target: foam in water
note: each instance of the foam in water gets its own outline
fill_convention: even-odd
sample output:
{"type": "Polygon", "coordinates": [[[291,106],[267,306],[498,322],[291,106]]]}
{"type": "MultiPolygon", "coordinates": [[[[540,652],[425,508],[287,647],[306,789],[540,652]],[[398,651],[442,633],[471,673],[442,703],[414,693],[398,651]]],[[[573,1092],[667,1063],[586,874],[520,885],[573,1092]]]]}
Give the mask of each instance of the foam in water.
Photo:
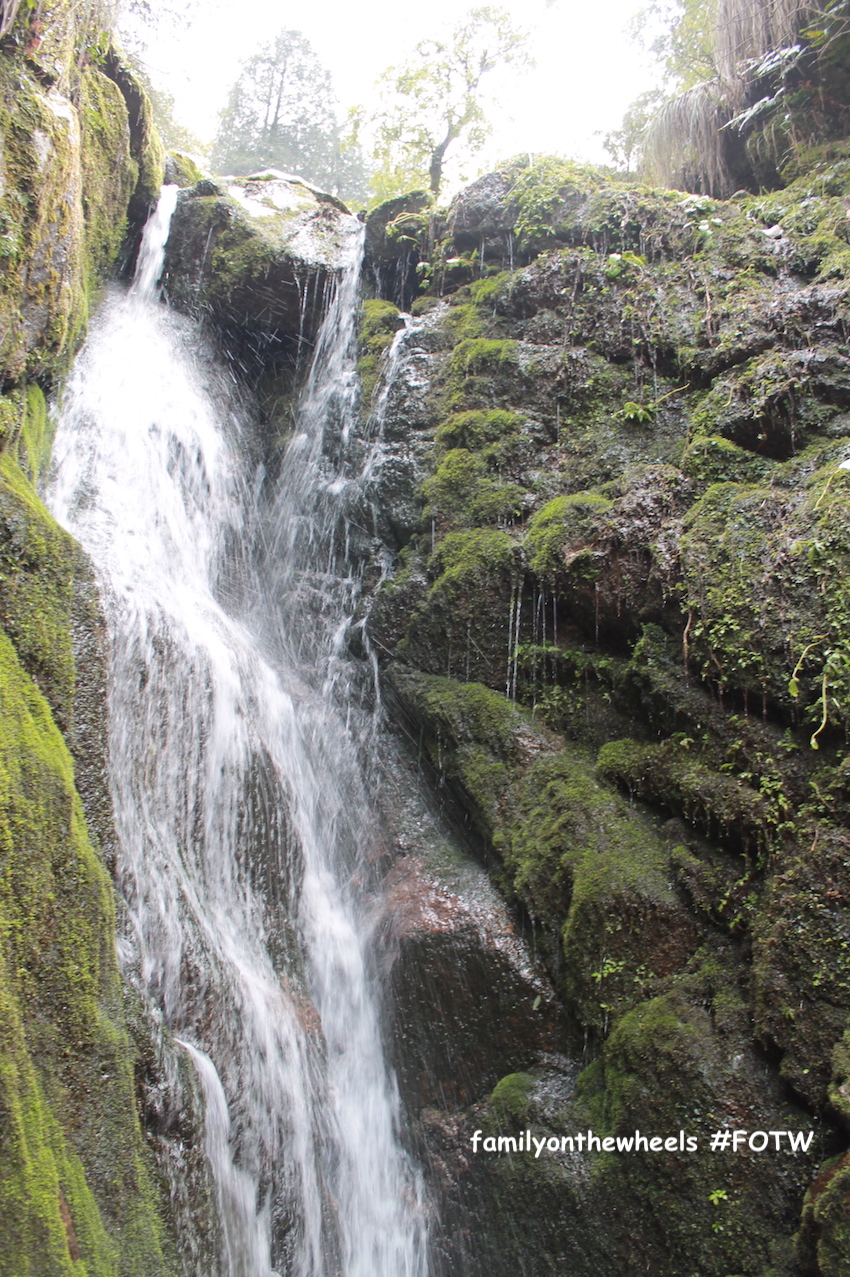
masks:
{"type": "Polygon", "coordinates": [[[218,1195],[221,1277],[271,1277],[272,1265],[296,1277],[426,1277],[426,1231],[419,1178],[398,1141],[398,1092],[384,1060],[371,938],[379,898],[368,865],[380,833],[360,764],[371,720],[347,694],[359,682],[343,646],[359,583],[339,547],[346,497],[373,455],[373,443],[350,444],[356,395],[353,337],[361,241],[353,218],[351,256],[322,330],[302,409],[280,482],[270,499],[255,478],[250,433],[223,375],[213,366],[192,325],[155,303],[168,223],[166,195],[147,229],[133,290],[109,295],[71,377],[57,430],[51,506],[96,563],[110,635],[110,768],[120,852],[117,875],[130,920],[122,951],[123,966],[193,1064],[206,1103],[206,1151],[218,1195]]]}

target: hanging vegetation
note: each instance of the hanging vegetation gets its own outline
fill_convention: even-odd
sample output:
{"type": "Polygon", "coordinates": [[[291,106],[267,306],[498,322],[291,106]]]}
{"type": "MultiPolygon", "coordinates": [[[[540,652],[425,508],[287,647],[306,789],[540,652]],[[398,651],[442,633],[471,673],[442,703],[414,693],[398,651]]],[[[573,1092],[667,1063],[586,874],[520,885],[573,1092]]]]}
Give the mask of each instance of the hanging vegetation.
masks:
{"type": "MultiPolygon", "coordinates": [[[[781,172],[804,150],[846,134],[850,75],[850,5],[846,0],[820,0],[808,5],[795,0],[719,0],[714,17],[711,49],[712,75],[696,85],[679,84],[685,90],[668,99],[649,123],[643,139],[642,169],[653,181],[717,197],[727,196],[740,188],[754,189],[782,185],[781,172]]],[[[673,62],[666,56],[667,67],[678,70],[681,57],[673,62]]],[[[677,23],[685,22],[686,5],[677,23]]]]}

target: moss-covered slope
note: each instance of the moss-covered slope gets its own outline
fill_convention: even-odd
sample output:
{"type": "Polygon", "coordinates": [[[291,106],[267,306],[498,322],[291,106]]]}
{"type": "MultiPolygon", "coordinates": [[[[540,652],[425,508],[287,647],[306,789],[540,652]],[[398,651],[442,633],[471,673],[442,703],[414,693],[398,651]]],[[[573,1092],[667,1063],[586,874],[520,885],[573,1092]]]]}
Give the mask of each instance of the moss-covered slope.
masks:
{"type": "MultiPolygon", "coordinates": [[[[786,190],[724,202],[637,187],[558,161],[511,165],[460,194],[450,211],[412,229],[426,290],[412,305],[418,318],[386,415],[386,503],[398,557],[395,575],[378,590],[367,624],[398,706],[441,783],[449,785],[503,888],[530,922],[593,1061],[577,1090],[553,1108],[546,1066],[533,1079],[528,1122],[557,1133],[584,1122],[609,1135],[644,1125],[699,1135],[701,1152],[674,1162],[591,1157],[587,1171],[455,1164],[457,1191],[474,1210],[492,1193],[499,1204],[491,1224],[503,1241],[534,1220],[537,1271],[751,1274],[847,1272],[846,1166],[840,1113],[842,1037],[850,1015],[850,842],[847,761],[850,507],[850,357],[846,343],[850,282],[850,162],[841,144],[802,163],[786,190]],[[711,1128],[812,1129],[818,1131],[804,1157],[722,1158],[708,1151],[711,1128]]],[[[376,362],[373,309],[364,310],[364,355],[376,362]]],[[[497,1120],[496,1098],[459,1125],[497,1120]]],[[[449,1198],[447,1236],[461,1223],[449,1198]]]]}
{"type": "Polygon", "coordinates": [[[161,181],[161,148],[150,130],[144,138],[128,113],[128,84],[116,81],[114,54],[104,59],[109,34],[100,28],[97,7],[55,2],[21,6],[0,47],[0,704],[0,1272],[11,1277],[157,1275],[175,1271],[174,1240],[167,1235],[162,1191],[152,1175],[137,1106],[134,1075],[137,1054],[127,1034],[115,953],[115,908],[109,876],[85,818],[69,742],[79,755],[88,812],[104,839],[110,836],[108,796],[98,767],[104,741],[85,737],[86,731],[102,732],[103,706],[96,685],[99,619],[91,604],[90,576],[79,549],[47,513],[34,486],[49,457],[51,441],[44,392],[59,384],[84,334],[89,305],[123,247],[133,198],[143,215],[161,181]],[[74,645],[88,652],[91,688],[79,698],[74,645]]]}

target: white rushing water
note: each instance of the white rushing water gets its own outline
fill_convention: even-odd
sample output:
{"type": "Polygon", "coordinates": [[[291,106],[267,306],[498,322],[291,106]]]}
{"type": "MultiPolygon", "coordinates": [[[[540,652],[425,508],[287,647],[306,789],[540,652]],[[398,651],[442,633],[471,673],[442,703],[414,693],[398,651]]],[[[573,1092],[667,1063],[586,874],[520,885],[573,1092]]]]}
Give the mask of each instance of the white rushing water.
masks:
{"type": "Polygon", "coordinates": [[[354,438],[356,390],[353,335],[361,247],[353,233],[350,260],[330,306],[281,478],[271,489],[251,458],[253,437],[227,380],[204,349],[193,325],[159,305],[157,289],[173,196],[168,190],[146,233],[133,289],[109,295],[69,383],[56,436],[51,508],[92,557],[98,573],[110,635],[110,764],[120,853],[117,876],[130,916],[121,956],[127,972],[192,1063],[206,1104],[205,1149],[218,1195],[220,1277],[268,1277],[273,1271],[305,1277],[426,1277],[426,1234],[420,1182],[400,1144],[397,1089],[384,1060],[371,940],[380,901],[372,870],[382,839],[363,774],[373,721],[359,703],[357,672],[344,647],[359,584],[345,557],[345,512],[372,461],[372,443],[354,438]]]}

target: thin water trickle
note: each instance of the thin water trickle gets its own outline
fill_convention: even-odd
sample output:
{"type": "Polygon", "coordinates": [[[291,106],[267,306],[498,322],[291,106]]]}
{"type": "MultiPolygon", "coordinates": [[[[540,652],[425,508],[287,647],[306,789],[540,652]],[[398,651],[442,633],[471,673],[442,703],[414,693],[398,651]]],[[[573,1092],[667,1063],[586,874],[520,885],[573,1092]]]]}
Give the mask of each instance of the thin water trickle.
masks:
{"type": "Polygon", "coordinates": [[[399,1140],[399,1101],[383,1052],[373,938],[381,897],[373,867],[382,839],[363,767],[374,730],[368,661],[365,676],[345,652],[360,576],[345,556],[348,522],[379,442],[380,420],[358,431],[354,331],[361,247],[353,218],[350,255],[326,318],[280,481],[272,488],[256,480],[250,425],[190,323],[155,303],[168,222],[163,203],[146,231],[133,290],[109,295],[69,382],[56,436],[51,508],[93,557],[110,634],[110,768],[120,852],[117,874],[130,919],[121,947],[124,969],[192,1061],[206,1104],[205,1147],[217,1194],[221,1277],[272,1277],[273,1267],[294,1277],[426,1277],[426,1233],[421,1183],[399,1140]]]}

